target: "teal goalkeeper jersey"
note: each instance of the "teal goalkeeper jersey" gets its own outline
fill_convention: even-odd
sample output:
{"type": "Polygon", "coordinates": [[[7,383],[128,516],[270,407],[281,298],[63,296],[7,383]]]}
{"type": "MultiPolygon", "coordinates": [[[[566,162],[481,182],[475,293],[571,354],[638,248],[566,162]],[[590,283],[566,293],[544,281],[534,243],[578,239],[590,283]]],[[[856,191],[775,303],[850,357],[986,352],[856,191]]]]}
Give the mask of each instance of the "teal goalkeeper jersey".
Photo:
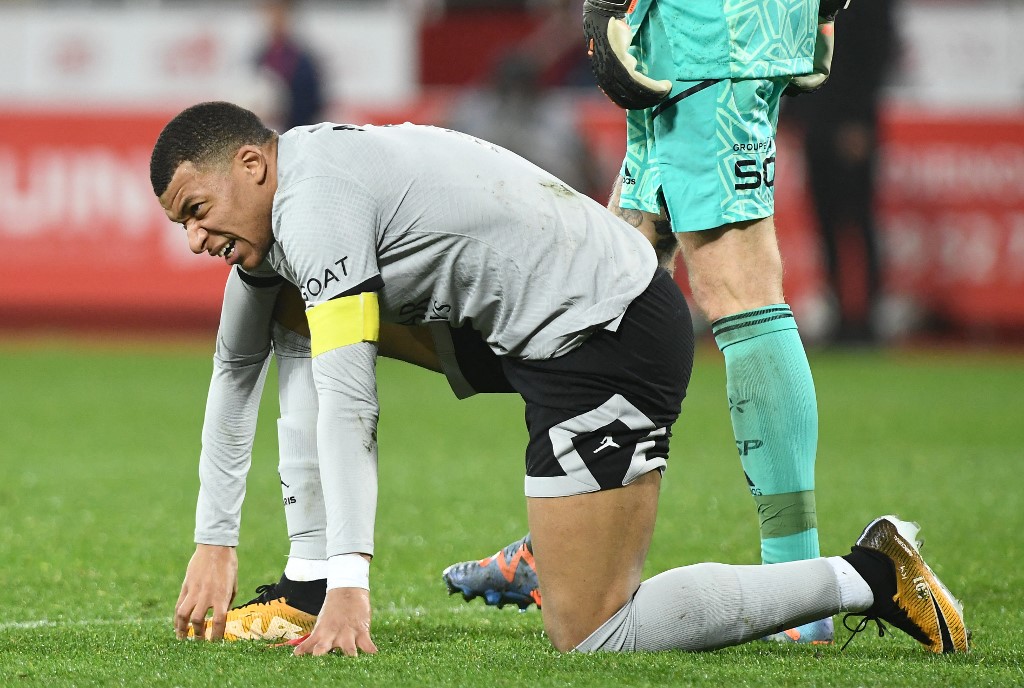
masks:
{"type": "MultiPolygon", "coordinates": [[[[763,78],[811,73],[817,18],[817,0],[638,0],[633,12],[626,17],[633,31],[651,32],[653,40],[662,32],[669,45],[677,72],[672,78],[683,80],[763,78]]],[[[670,78],[665,74],[657,74],[658,78],[670,78]]],[[[634,44],[644,38],[635,36],[634,44]]]]}

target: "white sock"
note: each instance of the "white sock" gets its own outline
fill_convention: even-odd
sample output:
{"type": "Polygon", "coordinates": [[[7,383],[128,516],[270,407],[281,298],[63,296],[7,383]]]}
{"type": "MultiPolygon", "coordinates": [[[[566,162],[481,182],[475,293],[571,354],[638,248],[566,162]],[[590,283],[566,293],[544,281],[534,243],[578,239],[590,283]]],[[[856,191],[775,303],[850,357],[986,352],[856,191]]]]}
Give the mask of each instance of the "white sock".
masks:
{"type": "Polygon", "coordinates": [[[715,563],[706,563],[672,569],[643,582],[631,601],[577,647],[576,651],[636,651],[677,649],[690,650],[709,650],[737,644],[834,615],[841,610],[839,583],[831,565],[824,558],[778,564],[754,566],[733,566],[715,563]]]}
{"type": "Polygon", "coordinates": [[[291,581],[311,581],[325,579],[327,578],[327,560],[316,560],[304,559],[289,555],[284,574],[291,581]]]}
{"type": "MultiPolygon", "coordinates": [[[[273,341],[278,370],[279,396],[281,416],[278,421],[279,469],[288,535],[290,542],[289,557],[301,560],[326,561],[326,513],[318,464],[317,433],[318,398],[313,381],[309,346],[310,340],[275,324],[273,330],[273,341]]],[[[316,577],[325,578],[325,574],[316,577]]]]}
{"type": "Polygon", "coordinates": [[[841,557],[830,557],[826,559],[832,567],[838,580],[841,602],[841,611],[850,612],[858,612],[869,608],[874,602],[873,594],[868,584],[856,571],[851,564],[841,557]]]}

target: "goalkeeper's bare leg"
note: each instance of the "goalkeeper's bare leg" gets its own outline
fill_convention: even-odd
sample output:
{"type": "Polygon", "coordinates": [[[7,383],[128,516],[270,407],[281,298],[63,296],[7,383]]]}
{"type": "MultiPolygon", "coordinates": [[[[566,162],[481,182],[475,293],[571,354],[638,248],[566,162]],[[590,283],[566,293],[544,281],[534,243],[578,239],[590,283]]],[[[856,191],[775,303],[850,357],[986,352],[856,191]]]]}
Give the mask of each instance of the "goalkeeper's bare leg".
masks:
{"type": "Polygon", "coordinates": [[[635,228],[648,239],[655,251],[658,258],[659,265],[674,275],[679,249],[679,245],[666,211],[662,208],[661,212],[657,214],[645,212],[628,208],[623,208],[619,205],[622,187],[621,178],[616,178],[607,206],[609,210],[635,228]]]}

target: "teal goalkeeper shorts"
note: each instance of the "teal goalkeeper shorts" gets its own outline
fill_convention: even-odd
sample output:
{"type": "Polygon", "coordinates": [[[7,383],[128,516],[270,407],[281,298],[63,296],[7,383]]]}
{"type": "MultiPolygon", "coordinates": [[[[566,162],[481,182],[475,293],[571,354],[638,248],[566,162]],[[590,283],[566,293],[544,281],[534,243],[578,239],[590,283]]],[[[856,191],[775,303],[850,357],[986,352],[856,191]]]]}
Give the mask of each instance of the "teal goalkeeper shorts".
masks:
{"type": "MultiPolygon", "coordinates": [[[[627,150],[621,169],[621,206],[659,214],[664,201],[675,232],[701,231],[727,224],[764,218],[774,214],[775,144],[780,98],[791,76],[693,81],[675,80],[670,96],[653,108],[627,112],[627,150]]],[[[667,42],[662,24],[649,14],[636,35],[632,49],[642,71],[653,76],[678,73],[670,50],[657,48],[667,42]]]]}

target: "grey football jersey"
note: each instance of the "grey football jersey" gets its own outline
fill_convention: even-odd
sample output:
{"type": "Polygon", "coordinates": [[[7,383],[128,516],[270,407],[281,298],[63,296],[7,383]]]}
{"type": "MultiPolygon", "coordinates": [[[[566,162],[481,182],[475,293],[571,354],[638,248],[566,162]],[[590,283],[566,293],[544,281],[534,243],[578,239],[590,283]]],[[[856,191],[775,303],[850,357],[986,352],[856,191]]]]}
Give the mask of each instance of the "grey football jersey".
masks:
{"type": "MultiPolygon", "coordinates": [[[[656,270],[655,252],[640,233],[594,202],[527,161],[497,146],[448,130],[424,126],[359,127],[327,123],[288,131],[279,140],[273,219],[274,243],[267,257],[274,270],[299,287],[309,308],[345,294],[376,291],[382,320],[411,325],[445,320],[456,327],[471,323],[497,354],[541,360],[569,352],[598,327],[614,329],[629,303],[648,286],[656,270]]],[[[362,341],[314,356],[312,366],[319,399],[318,450],[327,521],[328,588],[344,586],[342,554],[372,553],[377,491],[377,401],[373,366],[377,347],[362,341]]]]}
{"type": "Polygon", "coordinates": [[[275,270],[300,287],[308,306],[359,291],[377,291],[383,320],[409,325],[445,320],[457,327],[471,322],[497,354],[530,359],[550,358],[572,349],[592,330],[615,322],[635,296],[644,290],[656,270],[656,257],[648,242],[637,231],[598,204],[512,152],[463,134],[440,128],[407,124],[381,127],[323,124],[290,130],[279,139],[278,186],[273,212],[275,242],[268,257],[275,270]]]}

